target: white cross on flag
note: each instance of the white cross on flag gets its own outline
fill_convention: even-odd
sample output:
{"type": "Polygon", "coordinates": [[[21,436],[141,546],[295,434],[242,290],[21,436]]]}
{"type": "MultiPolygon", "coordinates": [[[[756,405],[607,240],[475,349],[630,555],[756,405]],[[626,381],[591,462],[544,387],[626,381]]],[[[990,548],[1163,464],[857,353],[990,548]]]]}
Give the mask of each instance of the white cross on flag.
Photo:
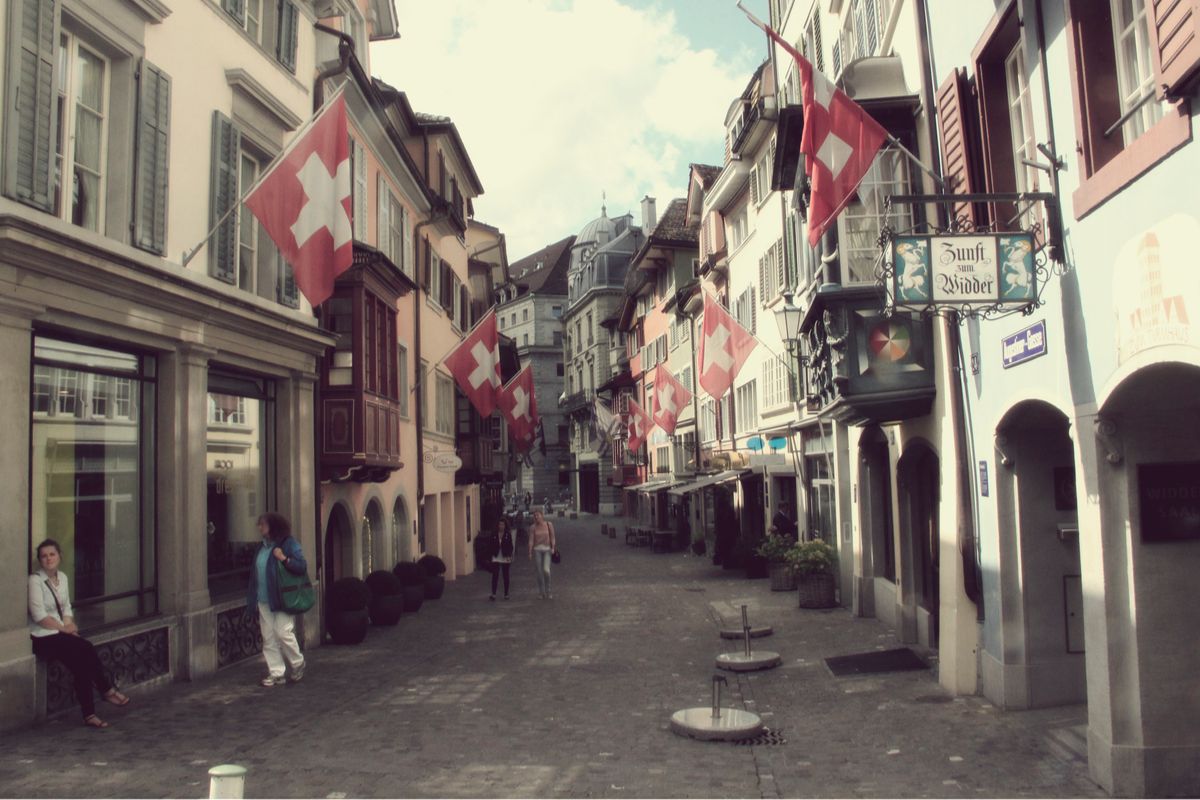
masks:
{"type": "Polygon", "coordinates": [[[659,365],[656,370],[654,390],[654,406],[653,421],[668,434],[673,434],[680,415],[692,398],[692,393],[671,375],[665,365],[659,365]]]}
{"type": "Polygon", "coordinates": [[[632,452],[637,452],[654,426],[654,420],[631,398],[628,402],[629,415],[627,447],[632,452]]]}
{"type": "Polygon", "coordinates": [[[802,54],[759,20],[748,14],[754,22],[796,60],[800,78],[804,121],[800,150],[805,156],[805,171],[811,182],[808,221],[809,243],[815,247],[826,229],[834,223],[838,215],[850,201],[888,134],[867,112],[817,70],[802,54]]]}
{"type": "Polygon", "coordinates": [[[246,198],[245,203],[278,248],[284,259],[292,264],[296,286],[315,308],[332,295],[335,278],[352,264],[351,181],[345,96],[339,91],[304,132],[298,134],[246,198]]]}
{"type": "Polygon", "coordinates": [[[496,401],[509,427],[510,437],[519,450],[528,449],[535,439],[538,419],[536,400],[534,393],[534,383],[531,365],[526,365],[511,381],[498,391],[496,401]]]}
{"type": "Polygon", "coordinates": [[[489,417],[496,407],[497,394],[501,385],[497,327],[494,309],[490,310],[445,360],[445,365],[464,393],[482,417],[489,417]]]}
{"type": "Polygon", "coordinates": [[[705,296],[699,355],[700,368],[697,381],[712,397],[720,399],[730,388],[738,372],[758,343],[756,339],[742,326],[707,292],[705,296]]]}

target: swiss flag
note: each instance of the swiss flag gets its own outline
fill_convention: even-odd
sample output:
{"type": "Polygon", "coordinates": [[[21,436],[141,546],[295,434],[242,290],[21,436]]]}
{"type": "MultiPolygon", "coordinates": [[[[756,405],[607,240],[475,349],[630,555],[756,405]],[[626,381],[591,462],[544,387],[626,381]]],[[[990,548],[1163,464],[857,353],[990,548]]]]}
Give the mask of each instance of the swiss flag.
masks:
{"type": "Polygon", "coordinates": [[[692,398],[692,393],[671,375],[665,365],[658,365],[654,387],[654,408],[653,421],[668,434],[674,433],[679,416],[692,398]]]}
{"type": "Polygon", "coordinates": [[[536,437],[538,417],[532,369],[531,365],[527,365],[507,384],[500,389],[496,396],[496,404],[500,409],[509,427],[510,438],[523,449],[528,449],[536,437]]]}
{"type": "Polygon", "coordinates": [[[707,292],[705,296],[699,355],[700,368],[697,381],[713,398],[720,398],[730,389],[738,372],[758,343],[756,339],[742,326],[707,292]]]}
{"type": "Polygon", "coordinates": [[[494,309],[489,311],[445,360],[445,365],[481,416],[488,418],[496,407],[496,397],[501,385],[497,327],[494,309]]]}
{"type": "Polygon", "coordinates": [[[628,402],[628,412],[629,418],[627,447],[632,452],[637,452],[654,426],[654,420],[631,398],[628,402]]]}
{"type": "Polygon", "coordinates": [[[802,54],[770,28],[751,16],[752,20],[795,59],[800,77],[804,120],[800,150],[805,156],[805,171],[811,182],[808,227],[810,245],[815,247],[826,229],[834,223],[838,215],[851,200],[888,134],[867,112],[817,70],[802,54]]]}
{"type": "Polygon", "coordinates": [[[352,262],[351,181],[345,96],[339,91],[303,133],[297,135],[245,200],[245,204],[259,221],[286,260],[292,264],[296,285],[314,308],[331,296],[336,277],[349,268],[352,262]]]}

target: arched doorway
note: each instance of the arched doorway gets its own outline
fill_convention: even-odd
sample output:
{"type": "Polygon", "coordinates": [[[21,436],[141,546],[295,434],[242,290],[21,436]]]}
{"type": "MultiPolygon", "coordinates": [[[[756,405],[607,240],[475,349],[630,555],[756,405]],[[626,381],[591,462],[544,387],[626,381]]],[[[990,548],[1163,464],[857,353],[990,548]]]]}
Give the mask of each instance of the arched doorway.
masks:
{"type": "Polygon", "coordinates": [[[406,503],[403,497],[397,497],[393,506],[391,524],[392,541],[393,545],[392,554],[393,560],[397,562],[414,560],[412,552],[413,546],[413,537],[410,528],[410,520],[406,503]]]}
{"type": "Polygon", "coordinates": [[[1002,708],[1032,708],[1084,702],[1086,697],[1081,576],[1073,444],[1069,434],[1069,421],[1061,411],[1046,402],[1026,401],[1009,410],[997,428],[995,442],[995,491],[998,527],[994,558],[996,566],[984,580],[995,619],[984,622],[982,674],[984,694],[1002,708]]]}
{"type": "Polygon", "coordinates": [[[855,607],[860,616],[877,616],[890,624],[895,625],[896,585],[896,559],[892,499],[892,475],[888,439],[877,424],[864,429],[859,441],[859,507],[862,542],[862,565],[855,607]]]}
{"type": "Polygon", "coordinates": [[[330,513],[325,533],[325,567],[324,582],[327,586],[338,579],[354,574],[354,534],[349,515],[344,504],[339,502],[334,505],[330,513]]]}
{"type": "Polygon", "coordinates": [[[368,504],[361,525],[361,535],[360,539],[362,576],[364,577],[380,567],[385,561],[386,539],[386,529],[383,522],[383,513],[381,505],[378,499],[372,498],[368,504]]]}
{"type": "Polygon", "coordinates": [[[927,443],[916,441],[908,444],[897,464],[897,479],[902,563],[901,622],[899,632],[902,640],[916,642],[926,647],[936,648],[938,644],[940,525],[939,527],[940,468],[938,456],[927,443]]]}

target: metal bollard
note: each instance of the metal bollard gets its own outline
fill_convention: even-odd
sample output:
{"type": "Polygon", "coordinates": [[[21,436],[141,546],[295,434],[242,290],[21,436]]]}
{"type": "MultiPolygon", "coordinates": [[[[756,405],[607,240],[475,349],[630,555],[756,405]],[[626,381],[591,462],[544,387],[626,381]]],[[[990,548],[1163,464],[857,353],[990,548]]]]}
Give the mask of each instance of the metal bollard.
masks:
{"type": "Polygon", "coordinates": [[[747,606],[742,604],[741,608],[744,638],[744,644],[745,654],[748,658],[751,654],[751,644],[750,625],[748,621],[747,606]]]}
{"type": "Polygon", "coordinates": [[[244,787],[247,768],[238,765],[226,764],[212,767],[209,771],[210,781],[209,800],[241,800],[244,796],[244,787]]]}
{"type": "Polygon", "coordinates": [[[721,707],[720,703],[721,695],[720,685],[727,685],[727,680],[723,675],[713,674],[712,679],[712,719],[719,719],[721,715],[721,707]]]}

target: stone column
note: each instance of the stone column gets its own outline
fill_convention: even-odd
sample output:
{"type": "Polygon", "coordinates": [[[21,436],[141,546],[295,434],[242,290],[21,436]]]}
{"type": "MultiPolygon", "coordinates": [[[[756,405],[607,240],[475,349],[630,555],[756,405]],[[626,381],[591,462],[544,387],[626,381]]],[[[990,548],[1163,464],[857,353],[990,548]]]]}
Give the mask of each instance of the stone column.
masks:
{"type": "MultiPolygon", "coordinates": [[[[308,575],[316,583],[316,568],[321,540],[317,517],[320,501],[315,472],[316,466],[314,411],[316,375],[312,372],[292,371],[289,380],[277,382],[276,401],[276,472],[277,510],[286,516],[291,524],[293,535],[300,543],[309,566],[308,575]]],[[[317,646],[320,640],[319,605],[315,605],[305,616],[300,628],[305,646],[317,646]]]]}

